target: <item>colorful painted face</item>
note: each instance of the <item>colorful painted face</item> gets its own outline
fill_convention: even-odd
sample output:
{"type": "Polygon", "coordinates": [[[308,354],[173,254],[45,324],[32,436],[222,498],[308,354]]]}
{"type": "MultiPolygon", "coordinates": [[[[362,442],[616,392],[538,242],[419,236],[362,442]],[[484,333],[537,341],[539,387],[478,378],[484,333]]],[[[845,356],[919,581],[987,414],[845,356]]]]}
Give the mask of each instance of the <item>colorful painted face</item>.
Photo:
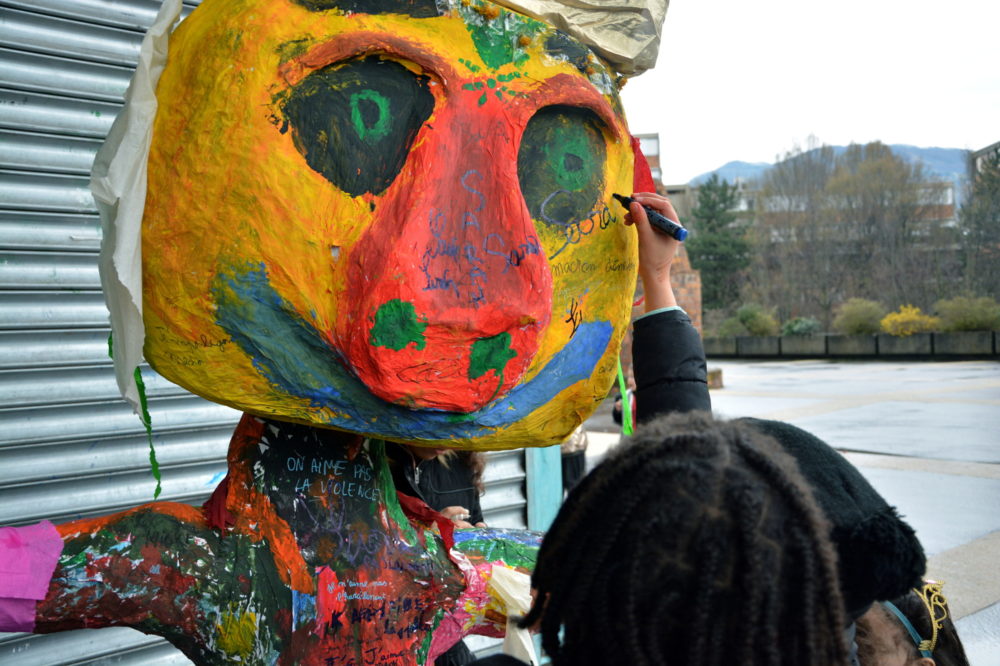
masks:
{"type": "Polygon", "coordinates": [[[635,275],[635,244],[610,193],[631,191],[632,155],[616,89],[606,69],[585,47],[542,23],[476,0],[447,5],[419,0],[327,2],[207,0],[172,36],[168,65],[160,82],[143,233],[146,357],[162,375],[209,399],[253,413],[410,442],[489,448],[552,444],[566,436],[607,394],[627,319],[635,275]]]}

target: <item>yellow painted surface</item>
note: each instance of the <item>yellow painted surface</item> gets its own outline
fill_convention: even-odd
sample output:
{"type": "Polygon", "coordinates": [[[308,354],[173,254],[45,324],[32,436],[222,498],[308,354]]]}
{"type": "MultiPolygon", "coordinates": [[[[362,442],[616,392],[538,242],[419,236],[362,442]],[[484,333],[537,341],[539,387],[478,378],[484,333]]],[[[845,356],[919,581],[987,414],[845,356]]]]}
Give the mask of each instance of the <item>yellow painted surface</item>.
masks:
{"type": "MultiPolygon", "coordinates": [[[[608,105],[610,126],[606,130],[608,157],[604,200],[617,221],[572,243],[551,262],[552,295],[527,294],[525,298],[551,298],[551,317],[521,382],[533,379],[569,340],[569,314],[578,307],[584,321],[611,321],[615,330],[589,381],[578,381],[517,422],[464,439],[446,438],[445,444],[473,448],[506,448],[557,443],[591,413],[612,384],[618,351],[628,321],[636,271],[606,271],[609,259],[636,261],[635,233],[620,222],[624,211],[611,199],[611,192],[631,193],[632,159],[625,122],[614,90],[600,90],[570,63],[542,51],[543,31],[526,48],[527,60],[490,69],[477,52],[463,18],[457,14],[427,19],[314,12],[288,2],[206,0],[177,30],[171,40],[168,65],[156,92],[160,101],[149,164],[149,189],[143,226],[143,269],[147,359],[165,377],[206,398],[252,413],[400,439],[379,431],[379,411],[343,422],[345,410],[293,395],[271,380],[218,323],[214,286],[220,277],[249,267],[266,267],[268,282],[295,315],[336,349],[338,326],[345,326],[348,275],[356,265],[354,251],[383,208],[369,209],[380,195],[349,196],[311,169],[293,143],[293,131],[282,131],[281,96],[311,71],[333,63],[323,59],[363,56],[343,44],[371,43],[376,54],[431,77],[436,109],[417,135],[412,151],[448,129],[434,125],[449,104],[469,93],[460,84],[515,71],[522,75],[505,85],[522,96],[483,105],[483,113],[509,124],[547,81],[558,74],[581,81],[608,105]],[[430,55],[424,61],[377,46],[385,35],[409,43],[413,51],[430,55]],[[436,62],[448,63],[448,72],[433,69],[436,62]]],[[[403,198],[394,188],[414,187],[426,165],[410,160],[385,195],[403,198]]],[[[538,222],[537,235],[548,257],[557,251],[564,238],[538,222]]],[[[517,189],[516,179],[491,185],[517,189]]],[[[254,335],[272,335],[259,326],[254,335]]]]}

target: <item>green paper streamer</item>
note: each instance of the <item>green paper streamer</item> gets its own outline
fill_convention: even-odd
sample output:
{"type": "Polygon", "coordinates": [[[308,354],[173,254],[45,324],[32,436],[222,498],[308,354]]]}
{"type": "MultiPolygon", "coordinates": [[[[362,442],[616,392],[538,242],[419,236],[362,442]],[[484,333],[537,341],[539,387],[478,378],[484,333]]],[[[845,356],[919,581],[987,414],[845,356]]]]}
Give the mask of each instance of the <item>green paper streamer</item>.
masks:
{"type": "MultiPolygon", "coordinates": [[[[137,366],[134,371],[134,377],[138,391],[142,416],[141,419],[146,430],[149,447],[149,458],[153,476],[157,483],[154,493],[153,500],[157,499],[162,492],[161,479],[161,475],[155,453],[152,434],[151,423],[151,418],[148,409],[148,402],[143,381],[141,375],[140,370],[137,366]]],[[[108,342],[108,356],[113,359],[113,335],[109,333],[108,342]]]]}
{"type": "Polygon", "coordinates": [[[154,500],[158,498],[162,491],[161,482],[161,475],[156,457],[152,434],[151,423],[151,418],[148,409],[148,403],[144,385],[139,368],[135,367],[134,377],[138,390],[142,415],[142,421],[146,430],[149,446],[149,458],[153,476],[157,483],[153,497],[154,500]]]}
{"type": "Polygon", "coordinates": [[[617,370],[619,387],[622,400],[622,433],[627,436],[633,435],[634,430],[632,420],[632,413],[630,401],[627,395],[627,388],[620,359],[619,357],[617,364],[617,370]]]}

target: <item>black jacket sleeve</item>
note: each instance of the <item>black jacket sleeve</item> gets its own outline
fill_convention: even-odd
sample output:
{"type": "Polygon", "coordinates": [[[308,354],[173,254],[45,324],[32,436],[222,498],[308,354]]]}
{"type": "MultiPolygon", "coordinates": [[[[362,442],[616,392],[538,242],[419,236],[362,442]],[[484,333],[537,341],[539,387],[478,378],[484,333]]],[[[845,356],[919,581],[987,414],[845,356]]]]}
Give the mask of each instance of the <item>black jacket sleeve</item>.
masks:
{"type": "Polygon", "coordinates": [[[633,367],[636,383],[637,423],[643,424],[660,415],[676,412],[699,411],[711,411],[711,402],[708,391],[706,361],[700,336],[686,313],[680,310],[672,310],[643,317],[635,321],[633,339],[633,367]]]}
{"type": "Polygon", "coordinates": [[[481,522],[484,522],[484,518],[481,505],[479,492],[474,489],[473,490],[470,509],[471,519],[468,521],[474,525],[481,522]]]}

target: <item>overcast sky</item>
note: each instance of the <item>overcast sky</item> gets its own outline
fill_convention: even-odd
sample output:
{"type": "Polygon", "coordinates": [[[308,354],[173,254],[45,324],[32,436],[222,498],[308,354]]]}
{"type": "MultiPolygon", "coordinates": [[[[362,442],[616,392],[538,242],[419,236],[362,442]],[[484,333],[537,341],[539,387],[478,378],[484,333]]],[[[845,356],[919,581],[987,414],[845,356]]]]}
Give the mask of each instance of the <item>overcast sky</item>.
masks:
{"type": "Polygon", "coordinates": [[[622,93],[632,133],[659,132],[664,183],[681,183],[732,160],[771,162],[797,144],[804,146],[811,134],[831,146],[872,140],[920,146],[977,149],[1000,140],[1000,2],[990,0],[670,0],[656,68],[628,82],[622,93]]]}

